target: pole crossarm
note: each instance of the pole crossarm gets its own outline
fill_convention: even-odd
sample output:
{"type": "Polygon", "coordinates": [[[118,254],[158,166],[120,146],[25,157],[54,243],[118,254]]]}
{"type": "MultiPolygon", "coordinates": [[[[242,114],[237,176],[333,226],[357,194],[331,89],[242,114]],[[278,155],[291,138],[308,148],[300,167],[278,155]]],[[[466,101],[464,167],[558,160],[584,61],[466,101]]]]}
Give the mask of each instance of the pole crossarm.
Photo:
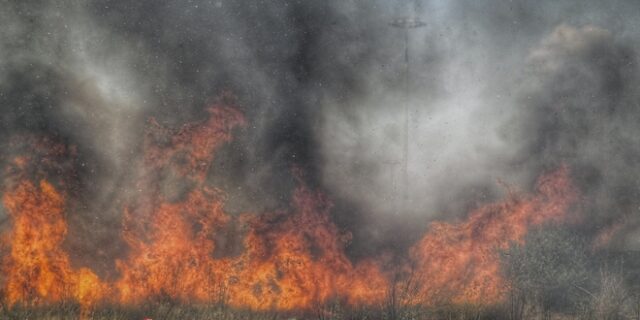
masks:
{"type": "Polygon", "coordinates": [[[426,23],[422,21],[418,18],[406,17],[402,17],[404,18],[399,18],[395,19],[390,22],[390,25],[394,27],[406,29],[411,29],[418,28],[426,26],[426,23]]]}

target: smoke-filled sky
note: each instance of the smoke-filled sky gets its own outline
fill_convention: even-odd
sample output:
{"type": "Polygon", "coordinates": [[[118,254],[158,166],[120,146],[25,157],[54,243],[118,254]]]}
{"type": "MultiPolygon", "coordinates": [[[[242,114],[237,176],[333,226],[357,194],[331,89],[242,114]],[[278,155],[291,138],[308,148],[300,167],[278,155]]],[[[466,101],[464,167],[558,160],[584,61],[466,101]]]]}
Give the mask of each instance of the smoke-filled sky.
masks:
{"type": "MultiPolygon", "coordinates": [[[[294,182],[290,173],[293,166],[302,168],[313,186],[325,192],[334,203],[333,214],[338,225],[354,233],[353,255],[387,246],[408,246],[435,219],[456,219],[479,203],[491,201],[505,193],[504,183],[518,190],[529,190],[537,175],[566,163],[583,195],[580,209],[585,216],[584,233],[594,233],[613,224],[625,224],[613,243],[626,248],[640,247],[640,168],[640,97],[637,61],[640,48],[640,1],[385,1],[381,0],[273,1],[146,1],[1,1],[0,10],[0,142],[20,134],[33,133],[54,136],[78,148],[78,221],[91,221],[94,231],[118,225],[120,211],[138,167],[130,165],[139,158],[145,125],[151,116],[163,125],[176,126],[203,118],[205,108],[225,90],[235,94],[249,125],[237,131],[235,141],[224,147],[208,180],[228,193],[227,209],[234,213],[271,211],[286,205],[294,182]],[[408,203],[400,211],[405,102],[409,107],[408,203]],[[405,87],[405,40],[403,31],[389,25],[394,18],[416,16],[427,24],[409,32],[409,85],[405,87]]],[[[2,154],[11,154],[10,146],[4,142],[2,154]]]]}

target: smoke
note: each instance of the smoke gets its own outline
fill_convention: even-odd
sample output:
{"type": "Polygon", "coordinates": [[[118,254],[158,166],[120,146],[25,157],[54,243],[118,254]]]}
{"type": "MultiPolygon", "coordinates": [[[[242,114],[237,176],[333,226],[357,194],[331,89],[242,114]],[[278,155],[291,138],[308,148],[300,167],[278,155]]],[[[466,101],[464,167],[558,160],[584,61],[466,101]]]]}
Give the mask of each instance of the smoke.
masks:
{"type": "MultiPolygon", "coordinates": [[[[624,19],[627,4],[619,3],[611,8],[587,6],[587,10],[573,13],[569,2],[557,4],[491,6],[491,11],[473,12],[474,4],[458,3],[442,7],[435,3],[423,6],[418,15],[428,22],[427,28],[412,31],[410,53],[415,55],[410,64],[409,106],[411,117],[409,161],[410,209],[403,212],[401,221],[412,221],[455,216],[465,212],[467,207],[502,193],[497,179],[525,190],[539,173],[564,163],[569,165],[584,194],[585,233],[597,233],[611,225],[626,224],[618,236],[617,245],[628,248],[634,247],[636,222],[631,218],[639,208],[637,200],[637,172],[631,159],[637,158],[637,94],[634,85],[637,81],[636,50],[629,43],[635,27],[624,19]]],[[[401,166],[404,89],[396,84],[402,79],[386,79],[376,73],[377,65],[360,74],[368,92],[346,101],[327,101],[322,144],[327,161],[323,168],[327,184],[361,203],[371,215],[390,215],[398,205],[401,166]]],[[[390,44],[381,45],[378,50],[387,54],[396,66],[402,65],[402,42],[389,40],[390,44]]],[[[380,37],[401,39],[401,35],[391,30],[379,33],[380,37]]]]}
{"type": "MultiPolygon", "coordinates": [[[[629,45],[619,40],[608,30],[590,25],[579,27],[560,25],[533,50],[529,57],[537,82],[531,82],[526,90],[529,94],[522,104],[528,107],[526,123],[520,122],[526,132],[537,132],[535,136],[524,137],[527,153],[536,155],[535,159],[521,159],[526,166],[547,166],[562,161],[571,165],[576,179],[585,195],[585,212],[590,222],[590,229],[625,222],[627,232],[637,228],[637,222],[630,218],[640,210],[638,199],[638,173],[633,163],[640,151],[637,141],[638,131],[638,94],[635,86],[638,82],[635,51],[629,45]]],[[[633,233],[620,232],[619,237],[629,237],[626,241],[620,238],[618,245],[635,246],[633,233]]]]}
{"type": "Polygon", "coordinates": [[[80,256],[109,239],[110,229],[118,228],[119,212],[140,168],[130,165],[138,159],[146,120],[152,117],[170,127],[202,118],[205,107],[226,89],[235,94],[250,124],[218,155],[209,182],[229,192],[227,210],[235,213],[269,211],[288,204],[293,182],[290,171],[294,165],[306,171],[310,184],[329,194],[335,205],[333,215],[340,226],[354,233],[353,255],[383,247],[407,246],[416,240],[431,220],[460,217],[478,203],[490,201],[505,192],[498,182],[529,190],[536,175],[567,162],[584,193],[585,232],[596,233],[603,227],[626,222],[616,241],[621,246],[637,245],[638,177],[635,161],[639,157],[636,50],[638,28],[631,13],[639,7],[632,0],[609,3],[568,1],[508,2],[486,1],[275,1],[250,3],[235,1],[88,1],[5,3],[0,11],[0,63],[1,139],[23,133],[44,133],[78,146],[79,197],[75,215],[77,238],[91,238],[96,243],[76,245],[80,256]],[[404,86],[404,32],[388,25],[393,18],[410,15],[418,16],[428,25],[409,31],[409,87],[404,86]],[[402,149],[405,102],[410,112],[408,169],[409,173],[408,205],[402,205],[402,149]]]}

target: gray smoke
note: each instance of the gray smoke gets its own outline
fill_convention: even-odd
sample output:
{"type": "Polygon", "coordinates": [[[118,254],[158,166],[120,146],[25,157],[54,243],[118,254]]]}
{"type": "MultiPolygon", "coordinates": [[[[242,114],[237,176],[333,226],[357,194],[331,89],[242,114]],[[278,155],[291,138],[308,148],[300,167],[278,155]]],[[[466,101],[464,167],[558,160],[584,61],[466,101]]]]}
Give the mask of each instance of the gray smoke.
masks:
{"type": "Polygon", "coordinates": [[[635,1],[423,1],[213,1],[113,1],[3,2],[0,11],[0,137],[5,140],[19,133],[32,132],[57,136],[78,147],[80,197],[75,220],[86,227],[77,236],[95,238],[95,245],[103,245],[118,227],[119,215],[136,167],[131,165],[139,156],[145,120],[152,116],[170,127],[202,118],[204,108],[226,88],[236,94],[250,124],[216,158],[216,168],[208,180],[229,192],[228,211],[236,212],[273,210],[287,205],[293,182],[290,171],[295,164],[307,172],[309,183],[327,193],[335,203],[335,222],[354,233],[353,255],[383,248],[411,245],[433,219],[460,217],[477,204],[500,198],[505,193],[498,180],[528,191],[537,175],[566,162],[585,197],[580,209],[589,217],[583,231],[594,234],[608,225],[626,222],[615,244],[627,247],[637,246],[638,171],[635,167],[640,155],[636,55],[639,30],[634,14],[640,7],[635,1]],[[400,214],[403,124],[404,102],[410,107],[409,184],[408,204],[400,214]],[[411,31],[409,39],[410,68],[408,92],[404,85],[404,36],[388,22],[400,16],[418,16],[427,26],[411,31]]]}

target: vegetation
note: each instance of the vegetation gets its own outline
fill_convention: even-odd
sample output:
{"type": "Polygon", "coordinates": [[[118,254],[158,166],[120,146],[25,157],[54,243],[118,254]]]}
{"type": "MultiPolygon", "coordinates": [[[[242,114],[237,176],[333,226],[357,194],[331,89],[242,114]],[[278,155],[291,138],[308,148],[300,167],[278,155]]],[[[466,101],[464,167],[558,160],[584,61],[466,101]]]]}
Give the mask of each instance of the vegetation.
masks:
{"type": "Polygon", "coordinates": [[[524,245],[513,245],[502,253],[502,262],[504,277],[507,281],[508,296],[503,307],[503,318],[511,320],[528,319],[588,319],[599,320],[640,319],[640,291],[632,285],[637,284],[640,258],[637,254],[631,252],[619,253],[601,251],[588,245],[587,241],[579,236],[579,232],[562,227],[547,226],[531,232],[526,238],[524,245]]]}
{"type": "Polygon", "coordinates": [[[230,308],[223,303],[208,305],[189,305],[166,298],[158,299],[133,307],[99,305],[88,312],[75,303],[65,303],[43,307],[19,305],[9,307],[5,305],[0,306],[0,319],[94,319],[98,320],[151,319],[155,320],[192,319],[196,320],[215,319],[229,320],[242,319],[250,320],[303,319],[334,320],[368,319],[391,320],[419,319],[474,320],[487,319],[521,320],[525,319],[546,320],[567,320],[571,319],[604,320],[640,319],[640,255],[632,252],[614,253],[595,249],[576,231],[565,227],[543,226],[527,234],[524,244],[514,243],[500,254],[503,277],[505,281],[505,298],[502,304],[486,306],[448,303],[444,300],[436,306],[425,307],[411,302],[420,281],[414,276],[406,276],[395,284],[388,294],[388,299],[382,305],[359,308],[347,306],[337,301],[317,305],[315,309],[296,312],[257,312],[230,308]]]}

